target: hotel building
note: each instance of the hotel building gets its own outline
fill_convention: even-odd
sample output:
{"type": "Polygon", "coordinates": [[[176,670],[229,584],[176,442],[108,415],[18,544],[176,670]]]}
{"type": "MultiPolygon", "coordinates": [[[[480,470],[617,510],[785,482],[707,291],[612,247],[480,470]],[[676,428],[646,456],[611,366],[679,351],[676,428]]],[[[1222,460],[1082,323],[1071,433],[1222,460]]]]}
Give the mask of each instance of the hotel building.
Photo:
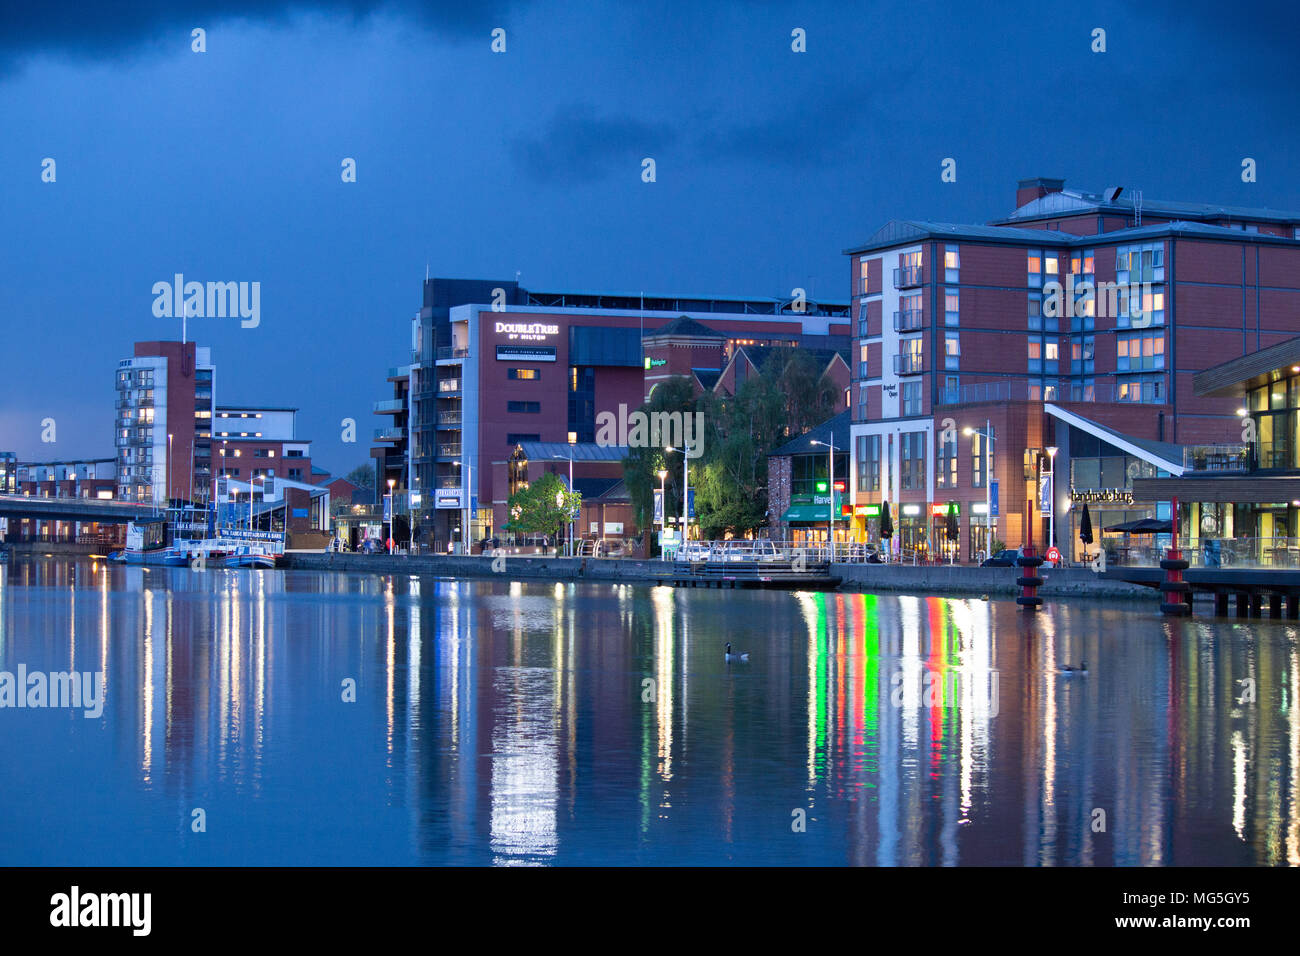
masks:
{"type": "Polygon", "coordinates": [[[963,558],[974,558],[989,547],[985,527],[1009,546],[1022,545],[1030,534],[1041,544],[1052,520],[1058,544],[1077,552],[1076,501],[1109,509],[1102,521],[1169,511],[1167,504],[1134,499],[1132,480],[1181,474],[1184,446],[1240,440],[1236,400],[1194,391],[1192,377],[1212,364],[1294,337],[1300,327],[1300,212],[1149,200],[1117,186],[1097,193],[1067,188],[1061,179],[1021,180],[1013,213],[984,226],[910,220],[889,222],[864,242],[848,249],[854,307],[850,513],[843,538],[876,540],[879,505],[890,502],[896,528],[895,547],[935,550],[950,501],[959,507],[963,558]],[[990,521],[985,497],[992,497],[996,517],[990,521]]]}
{"type": "MultiPolygon", "coordinates": [[[[401,499],[415,501],[423,536],[435,549],[462,542],[467,519],[470,543],[500,534],[513,484],[510,475],[527,473],[518,460],[519,449],[595,445],[597,415],[639,408],[657,383],[675,374],[691,376],[700,389],[714,387],[736,350],[743,346],[801,346],[846,349],[850,331],[847,305],[770,299],[732,299],[530,291],[513,281],[426,279],[423,307],[412,323],[411,365],[389,371],[398,393],[374,409],[379,414],[406,415],[406,426],[395,423],[377,431],[375,455],[381,488],[393,477],[401,499]]],[[[575,455],[574,478],[607,478],[602,456],[589,449],[575,455]],[[581,461],[590,462],[591,475],[585,474],[581,461]]],[[[568,479],[569,456],[556,454],[549,468],[568,479]]]]}

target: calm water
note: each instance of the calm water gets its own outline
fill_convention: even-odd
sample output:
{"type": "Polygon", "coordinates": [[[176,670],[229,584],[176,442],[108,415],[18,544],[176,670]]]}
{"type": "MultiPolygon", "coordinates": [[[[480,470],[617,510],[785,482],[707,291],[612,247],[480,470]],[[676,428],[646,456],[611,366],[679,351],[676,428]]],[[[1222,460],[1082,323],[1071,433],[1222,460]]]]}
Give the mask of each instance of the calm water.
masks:
{"type": "Polygon", "coordinates": [[[1294,699],[1300,664],[1294,623],[1161,619],[1155,605],[1057,604],[1031,620],[1009,602],[900,596],[764,593],[269,572],[131,568],[57,559],[14,560],[0,578],[0,671],[100,671],[106,699],[99,720],[72,709],[0,709],[0,864],[1017,864],[1300,864],[1300,720],[1294,699]],[[1058,677],[1056,663],[1088,659],[1088,677],[1058,677]],[[749,664],[724,664],[724,640],[752,653],[749,664]],[[206,814],[206,833],[191,832],[196,807],[206,814]],[[356,702],[343,702],[346,679],[356,681],[356,702]]]}

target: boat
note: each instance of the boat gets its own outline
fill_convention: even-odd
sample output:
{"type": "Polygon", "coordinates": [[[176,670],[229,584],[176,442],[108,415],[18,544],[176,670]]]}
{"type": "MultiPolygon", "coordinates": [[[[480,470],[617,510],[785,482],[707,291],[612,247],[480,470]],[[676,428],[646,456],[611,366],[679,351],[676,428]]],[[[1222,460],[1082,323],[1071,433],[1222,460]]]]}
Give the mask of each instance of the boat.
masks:
{"type": "Polygon", "coordinates": [[[239,545],[234,552],[226,556],[225,563],[226,567],[261,569],[275,569],[277,562],[277,555],[262,545],[239,545]]]}

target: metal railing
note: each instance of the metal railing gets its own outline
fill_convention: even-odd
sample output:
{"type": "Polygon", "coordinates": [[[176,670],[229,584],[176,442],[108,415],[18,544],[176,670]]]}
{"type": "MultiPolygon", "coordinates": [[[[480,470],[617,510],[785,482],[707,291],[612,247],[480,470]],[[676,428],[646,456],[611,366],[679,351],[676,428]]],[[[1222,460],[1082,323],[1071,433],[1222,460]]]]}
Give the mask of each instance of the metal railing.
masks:
{"type": "Polygon", "coordinates": [[[400,427],[385,428],[375,429],[373,435],[375,441],[401,441],[405,436],[405,429],[400,427]]]}
{"type": "Polygon", "coordinates": [[[437,349],[437,360],[443,360],[464,358],[469,356],[469,348],[458,348],[442,347],[437,349]]]}
{"type": "MultiPolygon", "coordinates": [[[[1179,538],[1178,544],[1184,558],[1192,568],[1261,569],[1300,570],[1300,537],[1244,537],[1240,538],[1179,538]]],[[[1126,544],[1104,540],[1101,546],[1106,553],[1106,566],[1133,567],[1158,567],[1171,543],[1168,535],[1162,535],[1154,541],[1126,544]]]]}

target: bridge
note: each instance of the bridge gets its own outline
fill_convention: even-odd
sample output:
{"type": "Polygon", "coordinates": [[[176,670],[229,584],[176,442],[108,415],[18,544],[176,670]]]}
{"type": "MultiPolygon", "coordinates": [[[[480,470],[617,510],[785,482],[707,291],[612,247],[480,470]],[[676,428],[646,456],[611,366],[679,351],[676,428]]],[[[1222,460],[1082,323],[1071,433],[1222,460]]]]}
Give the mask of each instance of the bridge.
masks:
{"type": "Polygon", "coordinates": [[[114,523],[121,524],[162,515],[153,504],[89,498],[69,497],[46,497],[5,494],[0,494],[0,518],[33,519],[54,521],[114,523]]]}

